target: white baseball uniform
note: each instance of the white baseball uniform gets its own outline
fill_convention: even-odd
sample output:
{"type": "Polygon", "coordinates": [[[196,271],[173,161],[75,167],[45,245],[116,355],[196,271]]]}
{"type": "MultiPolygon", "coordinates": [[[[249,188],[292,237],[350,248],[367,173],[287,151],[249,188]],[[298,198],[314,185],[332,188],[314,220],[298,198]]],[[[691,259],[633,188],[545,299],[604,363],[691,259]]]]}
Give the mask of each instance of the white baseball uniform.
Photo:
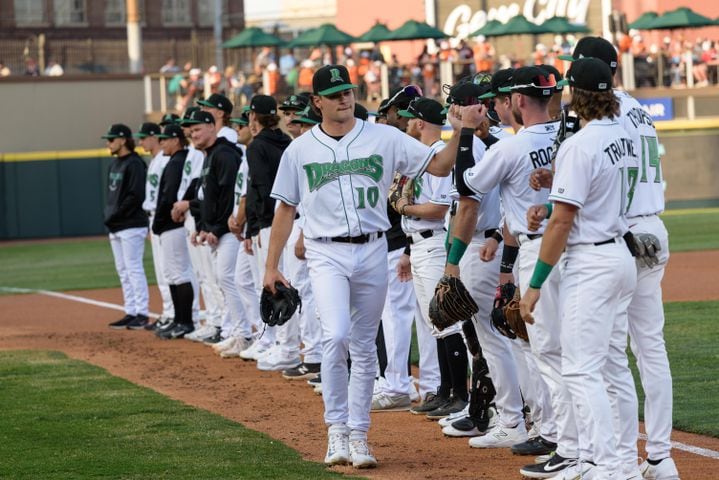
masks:
{"type": "Polygon", "coordinates": [[[669,247],[667,231],[659,215],[664,209],[664,199],[663,178],[658,149],[657,133],[651,118],[634,98],[624,91],[614,91],[620,103],[621,114],[618,120],[633,141],[638,160],[636,168],[628,167],[628,178],[634,189],[628,206],[627,219],[631,231],[636,234],[647,233],[655,235],[660,241],[661,249],[658,253],[659,264],[651,268],[638,268],[637,286],[628,308],[630,344],[636,359],[645,396],[644,407],[644,420],[648,439],[646,447],[649,459],[658,460],[671,456],[672,406],[672,378],[663,335],[664,319],[661,283],[669,257],[669,247]]]}
{"type": "MultiPolygon", "coordinates": [[[[145,189],[145,199],[143,203],[143,210],[149,213],[150,218],[149,223],[152,225],[157,202],[159,185],[162,173],[170,158],[161,151],[153,157],[148,166],[147,177],[145,189]]],[[[165,278],[162,262],[163,257],[159,237],[150,230],[150,236],[154,268],[157,284],[162,300],[163,307],[161,316],[165,318],[174,318],[174,307],[168,284],[165,278]]]]}
{"type": "Polygon", "coordinates": [[[304,231],[310,277],[322,328],[323,355],[321,372],[323,385],[324,417],[328,425],[347,425],[352,431],[367,432],[370,422],[369,414],[376,371],[376,337],[387,287],[387,244],[382,234],[390,227],[385,201],[395,170],[414,179],[422,173],[433,156],[433,150],[392,127],[372,124],[356,119],[354,127],[339,140],[326,135],[319,125],[292,142],[284,152],[271,196],[291,206],[302,204],[305,215],[304,231]],[[348,354],[352,357],[351,375],[348,382],[347,360],[348,354]]]}
{"type": "MultiPolygon", "coordinates": [[[[499,186],[496,186],[483,195],[475,195],[469,198],[479,203],[479,209],[474,234],[460,263],[461,278],[479,307],[479,313],[472,319],[496,391],[495,402],[499,416],[499,424],[504,427],[512,427],[523,420],[523,403],[514,353],[511,346],[512,341],[500,334],[491,324],[491,315],[496,287],[499,280],[499,266],[503,249],[501,243],[493,261],[485,262],[480,259],[479,252],[486,242],[492,231],[501,227],[502,214],[500,204],[499,186]]],[[[473,153],[475,164],[484,161],[486,146],[480,139],[475,137],[473,141],[473,153]]],[[[455,199],[460,198],[454,187],[450,193],[455,199]]],[[[528,403],[532,403],[532,399],[527,398],[528,403]]]]}
{"type": "MultiPolygon", "coordinates": [[[[621,236],[628,230],[625,215],[628,192],[625,169],[635,164],[636,160],[631,140],[616,120],[604,119],[591,121],[561,145],[555,163],[555,175],[549,200],[574,206],[578,208],[568,239],[565,253],[560,261],[562,376],[571,396],[578,429],[580,460],[594,462],[600,478],[619,478],[627,461],[619,450],[623,446],[617,441],[610,392],[632,382],[625,351],[627,331],[626,316],[620,311],[632,295],[636,282],[636,266],[621,236]]],[[[635,430],[633,467],[636,471],[636,434],[635,430]]],[[[620,410],[619,419],[625,421],[620,410]]]]}
{"type": "MultiPolygon", "coordinates": [[[[465,183],[479,195],[485,195],[498,185],[507,228],[520,244],[518,260],[518,282],[522,295],[526,291],[538,256],[544,224],[535,232],[531,232],[527,226],[526,213],[530,206],[547,202],[548,190],[534,191],[529,185],[529,176],[534,169],[551,165],[552,147],[558,128],[557,122],[547,122],[523,128],[514,136],[501,139],[487,151],[482,161],[465,172],[465,183]]],[[[527,326],[531,351],[552,399],[551,410],[548,405],[542,405],[542,430],[549,433],[555,430],[552,419],[556,422],[558,445],[557,453],[566,458],[576,458],[577,432],[568,395],[562,392],[562,379],[561,372],[562,356],[559,335],[560,321],[557,309],[559,304],[559,272],[555,269],[544,284],[541,297],[535,309],[535,323],[527,326]],[[563,450],[567,444],[571,450],[563,450]]],[[[543,398],[540,391],[537,399],[543,398]]]]}

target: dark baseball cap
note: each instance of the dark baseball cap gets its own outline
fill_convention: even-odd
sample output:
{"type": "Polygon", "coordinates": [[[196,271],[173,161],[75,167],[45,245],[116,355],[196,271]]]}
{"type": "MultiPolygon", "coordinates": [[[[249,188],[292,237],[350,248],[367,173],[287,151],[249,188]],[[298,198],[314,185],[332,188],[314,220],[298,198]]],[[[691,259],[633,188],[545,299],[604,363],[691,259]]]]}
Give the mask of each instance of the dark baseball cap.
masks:
{"type": "Polygon", "coordinates": [[[294,123],[315,125],[321,123],[322,117],[316,113],[314,109],[308,106],[300,112],[292,119],[290,123],[294,123]]]}
{"type": "Polygon", "coordinates": [[[563,80],[563,76],[557,68],[552,65],[544,64],[538,66],[549,74],[553,74],[557,83],[557,91],[562,91],[564,86],[563,80]]]}
{"type": "Polygon", "coordinates": [[[361,104],[357,102],[355,104],[354,113],[354,117],[362,120],[367,121],[369,117],[369,113],[367,109],[361,104]]]}
{"type": "Polygon", "coordinates": [[[232,102],[228,98],[221,94],[217,93],[213,93],[206,99],[197,101],[197,104],[202,106],[219,109],[227,113],[231,113],[234,108],[232,102]]]}
{"type": "Polygon", "coordinates": [[[491,85],[487,84],[476,84],[470,81],[463,81],[454,85],[449,89],[447,98],[446,100],[449,105],[454,104],[462,106],[475,105],[481,102],[480,97],[489,91],[491,85]]]}
{"type": "Polygon", "coordinates": [[[285,111],[301,111],[307,106],[309,101],[309,97],[301,94],[291,95],[285,99],[279,107],[279,110],[285,111]]]}
{"type": "Polygon", "coordinates": [[[163,127],[170,124],[177,123],[179,122],[180,118],[177,114],[172,113],[168,113],[164,115],[159,123],[159,125],[163,127]]]}
{"type": "Polygon", "coordinates": [[[208,112],[198,110],[192,112],[189,117],[183,121],[183,125],[192,125],[204,123],[209,124],[214,124],[215,120],[213,116],[208,112]]]}
{"type": "Polygon", "coordinates": [[[193,107],[188,107],[185,111],[182,118],[178,121],[181,126],[189,125],[186,121],[190,119],[194,112],[199,112],[200,108],[196,106],[191,106],[193,107]]]}
{"type": "Polygon", "coordinates": [[[252,97],[250,104],[250,110],[258,114],[275,115],[277,112],[277,103],[275,99],[271,96],[258,94],[252,97]]]}
{"type": "Polygon", "coordinates": [[[602,92],[612,90],[612,84],[613,74],[608,64],[597,58],[588,57],[573,61],[567,73],[567,80],[569,85],[577,89],[595,92],[602,92]]]}
{"type": "Polygon", "coordinates": [[[240,116],[238,117],[230,118],[229,122],[245,126],[249,124],[248,112],[250,111],[250,107],[248,106],[243,106],[240,112],[240,116]]]}
{"type": "Polygon", "coordinates": [[[132,136],[132,132],[131,132],[130,128],[123,124],[112,124],[106,134],[100,138],[107,139],[124,138],[128,138],[132,136]]]}
{"type": "Polygon", "coordinates": [[[592,57],[597,58],[605,62],[610,68],[613,74],[615,73],[618,65],[618,58],[617,51],[611,43],[602,37],[588,36],[580,39],[576,45],[571,56],[567,55],[560,55],[559,58],[568,61],[573,61],[581,58],[592,57]]]}
{"type": "Polygon", "coordinates": [[[156,136],[161,139],[173,138],[177,138],[181,139],[185,138],[184,132],[181,126],[177,124],[169,124],[164,127],[164,131],[156,136]]]}
{"type": "Polygon", "coordinates": [[[160,126],[154,123],[150,122],[144,122],[141,126],[138,132],[133,135],[134,137],[141,138],[145,138],[149,136],[153,136],[157,135],[162,132],[160,126]]]}
{"type": "Polygon", "coordinates": [[[398,115],[408,118],[417,118],[435,125],[442,126],[446,120],[446,116],[443,105],[435,100],[424,97],[417,97],[411,101],[407,108],[398,112],[398,115]]]}
{"type": "Polygon", "coordinates": [[[386,116],[388,108],[389,108],[389,98],[384,98],[386,99],[381,100],[380,104],[379,104],[376,116],[386,116]]]}
{"type": "Polygon", "coordinates": [[[537,66],[525,66],[515,70],[510,86],[498,88],[500,93],[519,93],[533,97],[548,97],[554,94],[557,88],[557,81],[553,74],[551,74],[537,66]]]}
{"type": "Polygon", "coordinates": [[[393,106],[399,110],[407,108],[412,99],[417,97],[421,97],[423,93],[420,87],[416,85],[407,85],[402,87],[398,87],[392,90],[385,109],[386,110],[393,106]]]}
{"type": "Polygon", "coordinates": [[[502,69],[496,72],[492,77],[490,84],[490,91],[480,96],[480,100],[482,100],[496,97],[499,93],[500,94],[505,92],[500,92],[500,88],[510,87],[515,70],[514,68],[508,68],[506,69],[502,69]]]}
{"type": "Polygon", "coordinates": [[[313,76],[313,93],[316,95],[325,96],[351,89],[357,88],[357,86],[352,84],[346,67],[341,65],[326,65],[317,70],[313,76]]]}

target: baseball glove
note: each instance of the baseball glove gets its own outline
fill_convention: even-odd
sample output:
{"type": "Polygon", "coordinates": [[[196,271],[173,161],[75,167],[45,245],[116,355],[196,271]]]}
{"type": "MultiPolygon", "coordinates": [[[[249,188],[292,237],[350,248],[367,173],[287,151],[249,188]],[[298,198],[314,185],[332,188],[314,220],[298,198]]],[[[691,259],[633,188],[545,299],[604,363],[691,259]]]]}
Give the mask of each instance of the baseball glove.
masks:
{"type": "Polygon", "coordinates": [[[440,331],[460,321],[471,319],[479,310],[477,305],[464,285],[458,277],[444,275],[437,284],[434,295],[430,302],[429,309],[429,316],[434,326],[440,331]]]}
{"type": "Polygon", "coordinates": [[[493,326],[503,335],[511,339],[519,337],[528,342],[528,337],[526,331],[526,326],[523,321],[519,312],[519,304],[520,298],[519,289],[512,283],[506,283],[497,287],[493,309],[491,314],[493,326]]]}
{"type": "Polygon", "coordinates": [[[645,267],[650,268],[654,267],[659,263],[659,259],[656,254],[661,248],[659,239],[654,235],[650,233],[641,233],[633,234],[630,230],[624,237],[628,248],[635,259],[639,268],[645,267]]]}
{"type": "Polygon", "coordinates": [[[509,327],[515,334],[518,337],[526,342],[529,342],[528,334],[526,324],[522,318],[520,312],[520,292],[518,288],[516,288],[513,297],[504,308],[504,316],[509,327]]]}
{"type": "Polygon", "coordinates": [[[301,313],[301,299],[297,290],[291,286],[287,287],[278,281],[275,285],[276,291],[274,295],[267,289],[263,289],[260,304],[260,312],[263,322],[270,326],[277,326],[282,325],[290,319],[298,308],[301,313]]]}
{"type": "Polygon", "coordinates": [[[401,199],[406,199],[408,204],[413,204],[414,200],[414,181],[407,177],[397,173],[394,178],[388,194],[388,200],[393,209],[399,213],[401,213],[398,204],[401,199]]]}

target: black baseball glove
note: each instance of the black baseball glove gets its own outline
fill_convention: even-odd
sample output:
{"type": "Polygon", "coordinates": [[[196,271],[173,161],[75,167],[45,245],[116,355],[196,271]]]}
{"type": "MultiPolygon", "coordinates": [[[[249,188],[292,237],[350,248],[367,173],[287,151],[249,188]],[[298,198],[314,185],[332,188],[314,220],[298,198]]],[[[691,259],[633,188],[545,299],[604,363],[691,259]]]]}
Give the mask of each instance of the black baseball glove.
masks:
{"type": "Polygon", "coordinates": [[[263,322],[270,326],[280,326],[287,322],[293,315],[297,309],[301,312],[301,299],[297,290],[291,286],[287,287],[278,281],[275,285],[276,293],[273,295],[270,291],[265,288],[262,292],[260,304],[260,312],[263,322]]]}
{"type": "Polygon", "coordinates": [[[429,316],[434,326],[440,331],[460,321],[471,319],[479,310],[477,305],[464,285],[458,277],[444,275],[438,283],[435,289],[435,293],[429,305],[429,316]]]}
{"type": "Polygon", "coordinates": [[[494,307],[491,314],[493,326],[503,335],[511,339],[520,338],[528,342],[528,337],[526,327],[519,313],[519,291],[513,283],[506,283],[497,287],[494,303],[494,307]]]}

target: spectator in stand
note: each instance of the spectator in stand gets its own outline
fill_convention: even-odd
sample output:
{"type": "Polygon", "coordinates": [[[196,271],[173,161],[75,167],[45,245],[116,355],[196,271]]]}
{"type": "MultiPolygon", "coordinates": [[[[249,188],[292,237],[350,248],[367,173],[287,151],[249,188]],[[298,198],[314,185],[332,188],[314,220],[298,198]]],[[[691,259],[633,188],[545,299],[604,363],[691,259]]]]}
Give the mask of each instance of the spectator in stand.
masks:
{"type": "Polygon", "coordinates": [[[487,41],[484,36],[478,36],[475,45],[474,52],[474,56],[477,72],[494,72],[494,60],[495,52],[491,43],[487,41]]]}
{"type": "Polygon", "coordinates": [[[0,59],[0,77],[6,77],[10,75],[11,75],[11,70],[5,65],[4,60],[0,59]]]}
{"type": "Polygon", "coordinates": [[[27,76],[40,76],[40,72],[39,67],[35,60],[28,56],[25,60],[25,70],[24,74],[27,76]]]}
{"type": "Polygon", "coordinates": [[[254,73],[261,77],[264,70],[270,63],[275,61],[274,56],[270,47],[263,47],[261,51],[255,59],[254,64],[254,73]]]}
{"type": "Polygon", "coordinates": [[[267,84],[263,85],[266,94],[271,96],[277,93],[280,80],[280,77],[278,69],[277,64],[272,61],[267,67],[266,71],[267,75],[263,77],[263,81],[266,77],[267,84]]]}
{"type": "Polygon", "coordinates": [[[53,59],[51,58],[49,61],[44,73],[45,76],[60,76],[64,75],[64,68],[53,59]]]}
{"type": "Polygon", "coordinates": [[[379,100],[381,93],[381,75],[380,68],[381,62],[377,61],[371,64],[363,78],[367,94],[367,102],[373,102],[379,100]]]}
{"type": "Polygon", "coordinates": [[[211,93],[219,93],[221,86],[223,77],[219,70],[217,66],[213,65],[208,69],[208,80],[210,85],[210,89],[211,93]]]}
{"type": "Polygon", "coordinates": [[[463,38],[457,47],[456,60],[455,73],[461,78],[473,75],[474,71],[474,52],[463,38]]]}
{"type": "Polygon", "coordinates": [[[312,91],[312,80],[314,73],[314,63],[311,59],[306,59],[301,63],[301,67],[299,72],[298,81],[298,89],[302,91],[312,91]]]}
{"type": "Polygon", "coordinates": [[[171,57],[168,57],[164,65],[160,68],[159,72],[163,74],[171,74],[180,72],[180,68],[176,63],[175,59],[171,57]]]}
{"type": "Polygon", "coordinates": [[[199,68],[190,68],[188,79],[182,78],[180,82],[180,93],[182,97],[178,104],[177,110],[182,111],[188,106],[191,106],[194,102],[195,98],[200,96],[203,91],[203,82],[202,73],[199,68]]]}
{"type": "Polygon", "coordinates": [[[286,50],[284,54],[280,56],[279,63],[279,72],[281,76],[286,78],[290,73],[297,65],[297,60],[294,56],[292,50],[286,50]]]}
{"type": "Polygon", "coordinates": [[[546,60],[547,56],[547,49],[545,45],[541,43],[536,43],[535,50],[533,54],[533,64],[539,66],[548,63],[546,60]]]}

